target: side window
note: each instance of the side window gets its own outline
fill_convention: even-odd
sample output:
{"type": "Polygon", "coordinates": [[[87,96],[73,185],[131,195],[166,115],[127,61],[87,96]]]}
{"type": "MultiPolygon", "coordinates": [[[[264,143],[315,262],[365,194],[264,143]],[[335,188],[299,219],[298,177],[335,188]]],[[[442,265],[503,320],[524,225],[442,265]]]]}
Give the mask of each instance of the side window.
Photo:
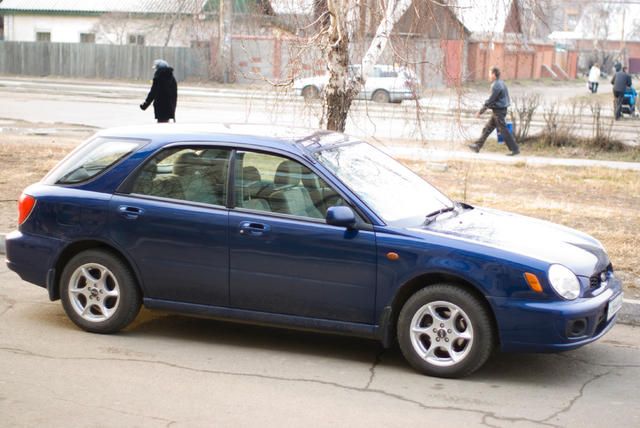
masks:
{"type": "Polygon", "coordinates": [[[107,137],[98,137],[88,141],[77,148],[62,161],[50,172],[44,177],[43,182],[47,184],[69,184],[80,183],[100,174],[143,145],[147,141],[139,140],[115,139],[107,137]]]}
{"type": "Polygon", "coordinates": [[[235,187],[236,205],[241,208],[320,219],[325,218],[327,209],[331,206],[338,205],[344,205],[342,198],[323,180],[305,166],[295,161],[283,157],[254,152],[238,152],[235,175],[235,187]]]}
{"type": "Polygon", "coordinates": [[[226,205],[227,174],[229,162],[230,151],[225,149],[210,149],[195,147],[165,149],[157,154],[145,164],[138,174],[133,184],[133,193],[214,205],[226,205]]]}

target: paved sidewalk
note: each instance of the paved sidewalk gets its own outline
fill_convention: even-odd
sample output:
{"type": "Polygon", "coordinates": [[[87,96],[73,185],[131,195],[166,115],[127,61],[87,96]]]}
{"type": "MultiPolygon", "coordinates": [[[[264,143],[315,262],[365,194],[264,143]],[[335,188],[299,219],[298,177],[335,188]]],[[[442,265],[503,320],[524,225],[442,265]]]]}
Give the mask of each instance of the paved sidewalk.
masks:
{"type": "Polygon", "coordinates": [[[503,153],[486,152],[482,153],[474,153],[469,150],[457,151],[409,147],[398,147],[386,146],[380,148],[392,156],[398,158],[437,162],[451,160],[476,160],[496,162],[508,164],[520,164],[540,166],[560,166],[583,167],[594,167],[615,169],[640,171],[640,162],[629,162],[583,159],[556,158],[546,157],[520,155],[516,156],[507,156],[503,153]]]}

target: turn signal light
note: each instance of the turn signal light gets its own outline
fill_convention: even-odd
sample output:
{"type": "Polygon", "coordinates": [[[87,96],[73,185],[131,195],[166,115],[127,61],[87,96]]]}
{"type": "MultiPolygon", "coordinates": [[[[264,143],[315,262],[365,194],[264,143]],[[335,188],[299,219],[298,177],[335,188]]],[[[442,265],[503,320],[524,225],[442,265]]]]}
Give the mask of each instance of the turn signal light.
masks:
{"type": "Polygon", "coordinates": [[[32,211],[34,206],[35,206],[36,200],[33,196],[23,193],[22,193],[19,199],[18,204],[18,210],[19,214],[18,219],[18,225],[24,224],[24,222],[29,216],[32,211]]]}
{"type": "Polygon", "coordinates": [[[543,291],[542,287],[536,275],[532,273],[526,272],[524,274],[526,281],[531,289],[536,292],[538,293],[542,293],[543,291]]]}
{"type": "Polygon", "coordinates": [[[386,255],[387,259],[391,261],[395,261],[399,260],[400,256],[397,253],[393,252],[388,252],[386,255]]]}

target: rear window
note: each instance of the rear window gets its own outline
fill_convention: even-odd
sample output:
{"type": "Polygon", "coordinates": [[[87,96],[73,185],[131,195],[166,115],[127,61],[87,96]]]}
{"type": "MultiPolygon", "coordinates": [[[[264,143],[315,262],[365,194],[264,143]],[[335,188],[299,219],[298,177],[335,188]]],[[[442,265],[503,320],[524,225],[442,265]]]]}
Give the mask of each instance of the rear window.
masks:
{"type": "Polygon", "coordinates": [[[47,174],[43,180],[44,184],[70,184],[79,183],[88,180],[104,171],[132,152],[146,142],[142,140],[135,140],[117,139],[105,137],[99,137],[88,141],[77,148],[66,157],[52,170],[47,174]]]}

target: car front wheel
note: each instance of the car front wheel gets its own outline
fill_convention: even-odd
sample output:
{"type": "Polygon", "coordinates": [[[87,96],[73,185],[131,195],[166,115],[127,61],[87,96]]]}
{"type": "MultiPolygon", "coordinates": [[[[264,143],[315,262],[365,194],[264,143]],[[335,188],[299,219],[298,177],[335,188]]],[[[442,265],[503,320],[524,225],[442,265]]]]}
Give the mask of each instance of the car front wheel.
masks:
{"type": "Polygon", "coordinates": [[[495,344],[495,334],[490,313],[482,301],[466,290],[449,284],[438,284],[421,289],[408,299],[400,313],[397,327],[398,341],[403,354],[409,363],[417,370],[427,375],[440,377],[453,378],[467,376],[482,366],[490,356],[495,344]]]}
{"type": "Polygon", "coordinates": [[[121,330],[134,320],[141,306],[141,294],[134,277],[129,268],[116,256],[108,252],[100,250],[88,250],[78,254],[69,261],[65,267],[61,276],[60,294],[64,310],[69,318],[78,326],[87,331],[98,333],[112,333],[121,330]]]}

